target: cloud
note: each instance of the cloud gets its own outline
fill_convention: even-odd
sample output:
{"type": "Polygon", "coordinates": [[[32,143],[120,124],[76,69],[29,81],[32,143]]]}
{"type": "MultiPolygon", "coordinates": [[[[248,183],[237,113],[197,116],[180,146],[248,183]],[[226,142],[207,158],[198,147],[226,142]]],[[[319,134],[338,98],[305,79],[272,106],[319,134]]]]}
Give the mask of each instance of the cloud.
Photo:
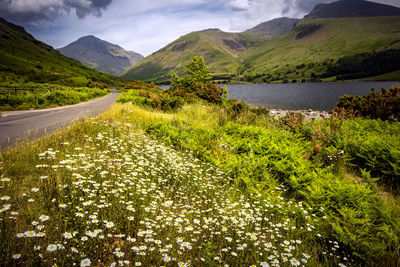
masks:
{"type": "Polygon", "coordinates": [[[250,8],[250,4],[249,0],[234,0],[226,3],[226,5],[227,7],[232,9],[233,10],[237,10],[239,11],[244,10],[248,10],[250,8]]]}
{"type": "Polygon", "coordinates": [[[35,26],[39,25],[43,22],[48,22],[64,16],[73,10],[80,19],[90,14],[97,16],[101,16],[102,12],[107,6],[111,4],[112,0],[33,0],[2,0],[0,3],[0,16],[4,17],[16,23],[20,23],[26,25],[35,26]]]}

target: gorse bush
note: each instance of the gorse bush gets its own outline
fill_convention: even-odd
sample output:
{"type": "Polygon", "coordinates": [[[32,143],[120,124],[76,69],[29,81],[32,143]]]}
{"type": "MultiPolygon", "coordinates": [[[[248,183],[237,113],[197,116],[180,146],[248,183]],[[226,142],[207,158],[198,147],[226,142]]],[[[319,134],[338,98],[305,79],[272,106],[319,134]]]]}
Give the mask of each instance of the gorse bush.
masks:
{"type": "Polygon", "coordinates": [[[142,89],[136,90],[131,89],[121,95],[117,100],[117,102],[125,103],[129,102],[139,106],[144,107],[158,109],[165,111],[174,111],[180,109],[184,104],[184,100],[180,97],[176,96],[172,96],[162,91],[155,93],[147,91],[142,89]]]}
{"type": "Polygon", "coordinates": [[[400,121],[400,86],[396,85],[387,90],[383,88],[378,92],[372,92],[365,96],[350,96],[346,95],[340,98],[339,102],[334,109],[338,110],[341,108],[345,110],[347,114],[357,116],[365,117],[374,119],[379,118],[385,120],[400,121]]]}

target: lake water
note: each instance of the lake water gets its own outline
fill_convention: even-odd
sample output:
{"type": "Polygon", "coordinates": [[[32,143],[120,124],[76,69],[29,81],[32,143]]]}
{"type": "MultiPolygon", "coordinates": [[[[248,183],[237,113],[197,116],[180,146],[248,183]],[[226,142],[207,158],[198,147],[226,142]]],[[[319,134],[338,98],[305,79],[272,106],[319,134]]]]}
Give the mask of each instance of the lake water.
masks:
{"type": "Polygon", "coordinates": [[[400,82],[334,82],[330,83],[305,83],[271,84],[227,84],[229,97],[240,100],[252,105],[263,106],[271,108],[290,109],[298,110],[307,109],[326,111],[332,110],[340,97],[346,94],[351,95],[367,95],[371,90],[371,88],[375,88],[375,91],[379,91],[383,87],[387,89],[396,84],[400,84],[400,82]]]}

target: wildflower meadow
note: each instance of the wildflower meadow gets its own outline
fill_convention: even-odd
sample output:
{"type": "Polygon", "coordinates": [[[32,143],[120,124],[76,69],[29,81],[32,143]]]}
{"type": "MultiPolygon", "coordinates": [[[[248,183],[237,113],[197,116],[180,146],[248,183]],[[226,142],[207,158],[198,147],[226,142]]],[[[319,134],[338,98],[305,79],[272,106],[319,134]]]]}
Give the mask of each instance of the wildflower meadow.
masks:
{"type": "MultiPolygon", "coordinates": [[[[4,153],[2,157],[0,231],[1,265],[6,266],[264,266],[313,266],[321,264],[351,265],[352,260],[336,240],[328,240],[325,245],[320,245],[325,236],[316,230],[315,223],[324,219],[309,212],[313,209],[304,203],[290,200],[283,197],[269,199],[256,194],[244,194],[235,186],[232,178],[215,165],[198,159],[191,151],[177,150],[134,128],[130,123],[98,117],[93,119],[88,119],[49,137],[4,153]]],[[[285,185],[275,187],[276,192],[286,192],[285,185]]]]}

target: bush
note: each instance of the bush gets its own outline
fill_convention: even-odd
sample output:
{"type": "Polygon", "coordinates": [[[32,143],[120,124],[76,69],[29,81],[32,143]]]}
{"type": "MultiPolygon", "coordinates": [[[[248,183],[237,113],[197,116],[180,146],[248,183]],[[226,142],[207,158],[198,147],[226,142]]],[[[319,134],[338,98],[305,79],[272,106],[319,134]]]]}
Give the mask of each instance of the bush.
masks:
{"type": "Polygon", "coordinates": [[[49,103],[53,103],[59,105],[65,105],[76,104],[80,102],[81,100],[81,95],[80,93],[76,93],[69,91],[63,91],[55,90],[57,91],[53,91],[45,97],[46,99],[49,103]]]}
{"type": "MultiPolygon", "coordinates": [[[[161,88],[159,92],[156,88],[148,89],[146,85],[144,88],[138,90],[136,89],[131,89],[121,95],[117,100],[117,102],[125,103],[130,102],[139,106],[151,108],[158,109],[165,111],[174,111],[180,108],[184,105],[184,101],[181,97],[169,94],[161,90],[161,88]]],[[[136,85],[140,85],[142,83],[135,83],[136,85]]]]}
{"type": "Polygon", "coordinates": [[[167,96],[163,98],[162,99],[162,110],[165,111],[174,111],[181,108],[184,104],[184,100],[180,97],[174,96],[167,96]]]}
{"type": "Polygon", "coordinates": [[[379,118],[385,120],[400,121],[400,86],[394,86],[388,90],[382,87],[381,91],[377,92],[372,91],[372,92],[365,96],[352,96],[346,95],[340,98],[339,103],[335,106],[335,110],[343,109],[348,115],[352,115],[356,116],[376,119],[379,118]]]}
{"type": "Polygon", "coordinates": [[[117,102],[126,103],[126,102],[130,102],[139,106],[152,108],[154,107],[154,103],[151,99],[144,96],[139,96],[138,93],[140,93],[136,90],[129,90],[128,92],[124,92],[117,100],[117,102]]]}

